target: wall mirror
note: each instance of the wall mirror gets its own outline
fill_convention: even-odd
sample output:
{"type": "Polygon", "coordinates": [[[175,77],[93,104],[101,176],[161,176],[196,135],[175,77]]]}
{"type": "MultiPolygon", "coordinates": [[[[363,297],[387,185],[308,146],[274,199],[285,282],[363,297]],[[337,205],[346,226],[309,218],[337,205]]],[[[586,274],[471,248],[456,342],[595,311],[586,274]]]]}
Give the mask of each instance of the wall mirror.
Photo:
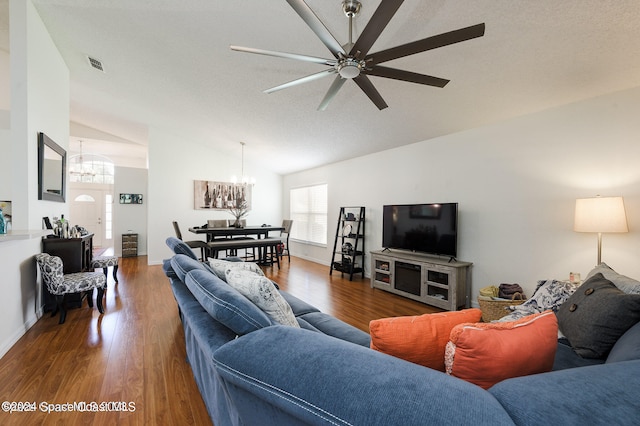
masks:
{"type": "Polygon", "coordinates": [[[39,200],[44,200],[61,202],[65,202],[65,179],[67,154],[65,150],[43,133],[38,133],[38,188],[39,200]]]}

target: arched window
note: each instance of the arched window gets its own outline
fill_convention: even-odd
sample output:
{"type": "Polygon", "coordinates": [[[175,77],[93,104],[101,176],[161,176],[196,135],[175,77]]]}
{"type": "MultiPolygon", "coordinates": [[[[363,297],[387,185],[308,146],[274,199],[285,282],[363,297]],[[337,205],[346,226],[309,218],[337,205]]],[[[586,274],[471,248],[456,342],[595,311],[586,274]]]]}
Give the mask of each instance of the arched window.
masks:
{"type": "Polygon", "coordinates": [[[105,184],[114,184],[114,164],[108,158],[93,154],[80,154],[69,157],[69,166],[70,182],[94,183],[105,184]]]}
{"type": "Polygon", "coordinates": [[[74,201],[79,202],[95,202],[95,200],[92,196],[85,194],[81,194],[83,195],[78,195],[74,200],[74,201]]]}

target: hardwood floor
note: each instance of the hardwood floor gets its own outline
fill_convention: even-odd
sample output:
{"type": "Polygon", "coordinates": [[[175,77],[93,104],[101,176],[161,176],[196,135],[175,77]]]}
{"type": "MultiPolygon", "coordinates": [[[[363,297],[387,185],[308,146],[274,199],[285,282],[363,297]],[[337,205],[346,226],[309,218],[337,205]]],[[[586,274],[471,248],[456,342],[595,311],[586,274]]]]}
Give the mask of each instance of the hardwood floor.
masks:
{"type": "MultiPolygon", "coordinates": [[[[90,309],[85,302],[81,308],[69,310],[65,324],[58,325],[58,318],[45,314],[11,349],[0,361],[0,401],[35,403],[35,412],[5,412],[5,404],[0,412],[0,425],[98,424],[147,425],[188,424],[205,425],[211,423],[186,359],[183,333],[171,288],[160,266],[147,266],[147,257],[120,258],[119,283],[115,285],[110,274],[106,293],[105,314],[100,316],[96,308],[90,309]],[[118,409],[117,402],[126,405],[128,411],[94,412],[42,412],[43,405],[51,404],[54,408],[63,409],[65,403],[105,403],[109,409],[118,409]]],[[[390,316],[413,315],[440,311],[435,308],[379,290],[370,288],[368,280],[356,279],[351,282],[335,273],[330,278],[328,267],[293,257],[290,263],[285,259],[280,270],[275,267],[265,268],[265,273],[287,291],[326,312],[367,332],[369,320],[390,316]]]]}

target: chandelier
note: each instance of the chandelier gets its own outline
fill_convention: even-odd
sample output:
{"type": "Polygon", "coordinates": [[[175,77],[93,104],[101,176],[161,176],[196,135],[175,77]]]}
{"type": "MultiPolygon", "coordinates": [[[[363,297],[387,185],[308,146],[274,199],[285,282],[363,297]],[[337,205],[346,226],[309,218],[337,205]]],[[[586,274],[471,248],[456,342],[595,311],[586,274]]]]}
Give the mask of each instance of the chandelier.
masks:
{"type": "Polygon", "coordinates": [[[78,176],[81,178],[85,176],[90,176],[92,177],[96,175],[96,171],[88,164],[84,163],[83,150],[83,146],[82,148],[83,141],[79,139],[80,147],[80,153],[75,159],[74,164],[70,164],[70,174],[74,176],[78,176]]]}
{"type": "Polygon", "coordinates": [[[234,185],[239,183],[243,185],[255,185],[256,181],[255,177],[249,176],[244,174],[244,149],[245,143],[240,141],[241,147],[241,175],[239,179],[236,175],[231,176],[231,181],[234,185]]]}

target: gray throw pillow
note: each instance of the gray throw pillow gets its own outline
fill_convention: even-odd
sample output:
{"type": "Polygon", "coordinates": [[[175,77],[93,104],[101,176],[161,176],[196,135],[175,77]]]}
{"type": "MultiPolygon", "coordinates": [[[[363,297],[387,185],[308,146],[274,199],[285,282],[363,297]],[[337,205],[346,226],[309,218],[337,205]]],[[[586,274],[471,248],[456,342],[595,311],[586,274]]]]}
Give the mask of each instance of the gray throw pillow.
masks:
{"type": "Polygon", "coordinates": [[[619,289],[628,294],[640,294],[640,281],[631,278],[618,273],[609,266],[603,262],[590,271],[586,278],[587,280],[599,272],[607,279],[615,284],[619,289]]]}
{"type": "Polygon", "coordinates": [[[591,358],[602,359],[606,357],[615,343],[626,331],[640,320],[640,295],[632,294],[626,294],[598,272],[582,284],[575,292],[559,309],[557,313],[559,328],[566,337],[577,354],[584,358],[591,358]]]}

